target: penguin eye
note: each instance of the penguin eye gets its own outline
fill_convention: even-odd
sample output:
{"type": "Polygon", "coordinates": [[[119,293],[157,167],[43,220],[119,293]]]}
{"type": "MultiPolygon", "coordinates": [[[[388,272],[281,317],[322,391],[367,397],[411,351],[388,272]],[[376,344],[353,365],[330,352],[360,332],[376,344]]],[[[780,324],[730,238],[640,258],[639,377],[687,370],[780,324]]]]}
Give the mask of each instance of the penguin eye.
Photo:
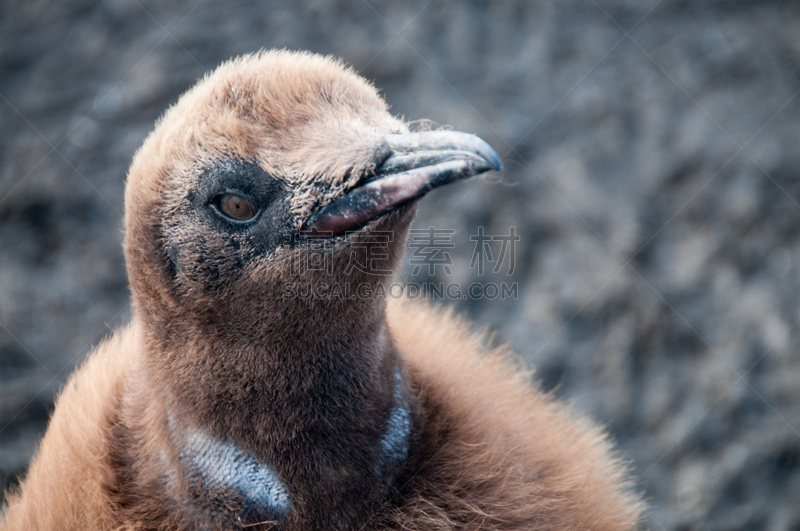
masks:
{"type": "Polygon", "coordinates": [[[232,219],[238,221],[247,221],[255,217],[257,210],[252,201],[242,195],[231,193],[224,193],[216,196],[212,199],[212,203],[219,212],[232,219]]]}

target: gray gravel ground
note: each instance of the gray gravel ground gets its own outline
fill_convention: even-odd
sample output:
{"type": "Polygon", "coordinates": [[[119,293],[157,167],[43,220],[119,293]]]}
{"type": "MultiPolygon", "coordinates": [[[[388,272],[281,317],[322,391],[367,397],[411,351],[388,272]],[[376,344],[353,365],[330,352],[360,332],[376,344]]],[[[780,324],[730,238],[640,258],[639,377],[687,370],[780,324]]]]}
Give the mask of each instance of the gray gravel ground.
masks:
{"type": "Polygon", "coordinates": [[[339,56],[380,87],[395,113],[477,133],[497,148],[507,165],[503,175],[436,190],[423,204],[416,228],[447,230],[452,272],[407,269],[413,282],[518,283],[518,297],[445,301],[495,331],[535,366],[543,386],[609,426],[651,507],[644,525],[653,529],[800,529],[800,258],[800,5],[794,2],[634,0],[478,2],[303,1],[5,0],[0,3],[0,475],[7,487],[24,468],[46,423],[55,392],[96,343],[130,316],[121,246],[124,176],[133,154],[164,109],[205,72],[231,56],[264,48],[289,47],[339,56]],[[469,268],[478,227],[493,235],[518,233],[513,273],[469,268]]]}

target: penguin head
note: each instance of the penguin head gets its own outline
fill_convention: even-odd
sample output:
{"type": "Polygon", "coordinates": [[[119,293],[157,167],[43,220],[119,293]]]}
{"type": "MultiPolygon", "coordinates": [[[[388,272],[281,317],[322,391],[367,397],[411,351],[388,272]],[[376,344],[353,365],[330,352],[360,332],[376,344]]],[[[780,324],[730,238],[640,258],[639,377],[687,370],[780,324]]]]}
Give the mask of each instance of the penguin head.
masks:
{"type": "Polygon", "coordinates": [[[410,133],[406,124],[389,113],[386,104],[370,84],[336,60],[306,53],[271,51],[231,60],[203,79],[166,112],[133,159],[126,188],[126,257],[135,311],[169,316],[179,311],[209,318],[219,314],[226,322],[252,326],[244,317],[280,312],[279,303],[287,285],[336,280],[351,283],[382,283],[398,267],[417,199],[433,188],[501,166],[495,151],[475,136],[445,131],[410,133]],[[368,258],[366,267],[351,268],[346,278],[342,276],[355,251],[380,246],[382,251],[368,258]],[[308,262],[315,251],[320,266],[308,262]]]}

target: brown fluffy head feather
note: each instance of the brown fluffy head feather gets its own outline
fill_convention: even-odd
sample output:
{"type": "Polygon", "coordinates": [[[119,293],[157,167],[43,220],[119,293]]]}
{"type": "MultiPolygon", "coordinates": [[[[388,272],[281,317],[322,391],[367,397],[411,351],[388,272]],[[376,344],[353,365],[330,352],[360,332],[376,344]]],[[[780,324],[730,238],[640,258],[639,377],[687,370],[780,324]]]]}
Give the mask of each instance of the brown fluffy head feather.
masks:
{"type": "MultiPolygon", "coordinates": [[[[175,282],[167,268],[170,238],[175,240],[174,247],[185,247],[186,242],[202,242],[206,254],[230,254],[232,250],[186,227],[192,223],[178,219],[186,208],[187,198],[198,187],[206,171],[223,158],[247,162],[260,167],[266,175],[292,192],[283,202],[288,219],[284,229],[297,231],[312,212],[352,188],[382,162],[388,150],[383,135],[407,131],[405,124],[391,116],[375,88],[337,60],[302,52],[264,51],[228,61],[202,80],[165,113],[137,153],[129,172],[126,190],[126,255],[134,305],[156,303],[173,308],[187,301],[178,301],[172,292],[175,282]]],[[[275,271],[285,270],[288,257],[278,252],[259,261],[262,268],[277,260],[285,260],[274,267],[275,271]]],[[[193,255],[182,262],[195,264],[199,259],[193,255]]],[[[192,291],[187,282],[183,290],[192,291]]]]}
{"type": "Polygon", "coordinates": [[[197,168],[199,162],[232,155],[257,162],[270,175],[289,183],[297,191],[291,209],[300,222],[315,205],[327,202],[355,183],[366,172],[373,170],[376,163],[376,148],[381,147],[381,137],[388,133],[408,130],[404,124],[388,114],[386,105],[373,86],[339,61],[305,52],[263,51],[256,54],[240,57],[225,63],[208,75],[167,111],[138,152],[130,171],[126,199],[129,216],[138,214],[138,208],[145,208],[153,198],[164,199],[161,195],[153,195],[154,191],[170,187],[170,183],[197,168]]]}

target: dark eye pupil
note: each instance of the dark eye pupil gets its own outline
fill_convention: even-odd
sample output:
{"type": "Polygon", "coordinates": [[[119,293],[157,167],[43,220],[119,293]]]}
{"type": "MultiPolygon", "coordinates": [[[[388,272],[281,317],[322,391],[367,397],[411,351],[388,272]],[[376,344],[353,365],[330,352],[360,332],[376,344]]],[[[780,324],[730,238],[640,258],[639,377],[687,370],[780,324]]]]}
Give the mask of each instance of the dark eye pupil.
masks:
{"type": "Polygon", "coordinates": [[[234,194],[224,194],[219,197],[218,202],[218,208],[225,214],[237,220],[247,220],[253,218],[256,213],[255,207],[251,201],[244,197],[234,194]]]}

